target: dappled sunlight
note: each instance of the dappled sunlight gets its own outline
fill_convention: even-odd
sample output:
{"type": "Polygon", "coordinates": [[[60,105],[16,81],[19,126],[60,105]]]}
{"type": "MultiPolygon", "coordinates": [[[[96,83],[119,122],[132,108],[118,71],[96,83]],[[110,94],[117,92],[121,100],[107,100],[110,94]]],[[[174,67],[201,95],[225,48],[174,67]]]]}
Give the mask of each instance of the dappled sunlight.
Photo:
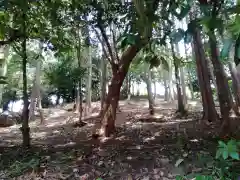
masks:
{"type": "Polygon", "coordinates": [[[114,139],[122,141],[128,138],[124,135],[121,136],[114,139]]]}
{"type": "Polygon", "coordinates": [[[199,140],[197,139],[192,139],[189,141],[194,142],[199,142],[199,140]]]}
{"type": "Polygon", "coordinates": [[[68,142],[70,143],[60,144],[54,145],[54,148],[60,148],[67,147],[71,147],[77,144],[74,142],[68,142]]]}
{"type": "Polygon", "coordinates": [[[153,136],[151,137],[143,138],[143,142],[148,142],[152,141],[156,139],[155,136],[153,136]]]}
{"type": "Polygon", "coordinates": [[[49,115],[49,118],[55,118],[59,117],[67,112],[64,110],[58,110],[49,115]]]}
{"type": "Polygon", "coordinates": [[[39,132],[37,133],[31,133],[33,139],[34,138],[41,138],[39,139],[44,138],[46,137],[48,133],[46,132],[39,132]]]}
{"type": "Polygon", "coordinates": [[[48,127],[54,127],[60,125],[64,124],[62,123],[64,122],[60,122],[57,121],[49,123],[45,126],[48,127]]]}

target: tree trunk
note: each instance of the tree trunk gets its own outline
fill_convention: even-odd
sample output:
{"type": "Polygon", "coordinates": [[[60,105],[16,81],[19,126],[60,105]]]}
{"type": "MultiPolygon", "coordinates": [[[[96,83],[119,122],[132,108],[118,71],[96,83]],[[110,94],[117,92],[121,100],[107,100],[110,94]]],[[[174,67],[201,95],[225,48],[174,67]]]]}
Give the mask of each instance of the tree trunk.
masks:
{"type": "Polygon", "coordinates": [[[91,109],[91,104],[92,98],[91,100],[92,94],[92,50],[90,42],[90,38],[89,31],[87,28],[88,33],[88,37],[89,35],[87,42],[88,40],[88,71],[87,86],[87,91],[86,106],[86,112],[87,114],[90,113],[91,109]]]}
{"type": "Polygon", "coordinates": [[[156,81],[153,82],[154,90],[154,96],[153,94],[154,101],[156,99],[157,95],[157,90],[156,81]]]}
{"type": "Polygon", "coordinates": [[[206,58],[201,40],[201,38],[200,33],[198,29],[195,29],[194,36],[193,35],[194,41],[194,49],[197,66],[198,79],[200,87],[202,97],[203,109],[203,118],[201,119],[205,119],[211,121],[215,121],[218,117],[215,107],[215,105],[212,94],[212,90],[210,85],[210,81],[209,74],[206,64],[207,64],[206,59],[206,58]]]}
{"type": "Polygon", "coordinates": [[[217,97],[218,99],[218,90],[215,76],[214,75],[214,71],[213,70],[214,68],[213,67],[210,59],[206,58],[207,62],[208,72],[209,70],[210,76],[215,87],[215,89],[217,97]]]}
{"type": "Polygon", "coordinates": [[[130,75],[127,75],[127,102],[129,103],[131,99],[131,80],[130,75]]]}
{"type": "Polygon", "coordinates": [[[180,81],[179,70],[179,66],[177,61],[176,56],[174,49],[174,45],[171,39],[170,45],[171,43],[171,48],[173,57],[173,61],[175,70],[175,78],[176,84],[177,94],[178,104],[177,111],[175,112],[180,113],[181,116],[185,115],[186,111],[184,106],[182,92],[181,93],[180,81]]]}
{"type": "Polygon", "coordinates": [[[108,87],[108,93],[106,99],[105,98],[104,109],[102,119],[102,124],[100,134],[105,135],[103,136],[109,137],[111,133],[113,133],[115,129],[116,110],[118,105],[119,97],[120,93],[120,89],[123,83],[125,77],[127,73],[131,62],[136,55],[139,50],[136,46],[132,45],[125,51],[120,59],[120,60],[119,64],[112,67],[113,71],[113,75],[111,79],[111,81],[108,87]]]}
{"type": "Polygon", "coordinates": [[[76,89],[76,97],[75,104],[73,110],[75,110],[75,113],[79,114],[80,112],[80,87],[79,82],[77,82],[76,89]]]}
{"type": "MultiPolygon", "coordinates": [[[[9,47],[8,45],[6,46],[0,46],[0,75],[1,77],[5,77],[7,73],[7,59],[9,52],[9,47]]],[[[2,99],[4,84],[0,84],[0,104],[2,103],[2,99]]]]}
{"type": "Polygon", "coordinates": [[[163,70],[163,75],[164,87],[165,91],[164,94],[164,101],[169,101],[169,91],[168,93],[169,89],[169,85],[167,83],[167,76],[166,78],[167,74],[166,75],[167,71],[165,70],[163,70]]]}
{"type": "Polygon", "coordinates": [[[101,117],[103,113],[104,106],[104,102],[106,97],[106,87],[107,83],[106,80],[107,76],[106,78],[107,74],[107,65],[106,61],[104,57],[102,57],[101,64],[101,107],[99,117],[101,117]]]}
{"type": "Polygon", "coordinates": [[[236,115],[240,116],[238,115],[240,115],[239,112],[238,108],[240,107],[240,93],[239,95],[240,89],[239,84],[238,80],[239,81],[237,76],[237,72],[235,64],[233,62],[229,62],[228,65],[229,65],[229,69],[231,74],[232,80],[232,88],[235,101],[235,109],[236,109],[235,111],[236,115]]]}
{"type": "Polygon", "coordinates": [[[35,74],[35,77],[33,81],[32,91],[31,95],[29,111],[29,120],[33,121],[35,118],[35,113],[36,105],[38,105],[38,111],[40,116],[40,120],[41,124],[44,124],[44,120],[42,107],[41,102],[40,78],[41,74],[40,75],[41,67],[41,62],[39,59],[37,62],[35,74]],[[37,103],[36,101],[37,99],[37,103]]]}
{"type": "MultiPolygon", "coordinates": [[[[22,125],[21,130],[23,137],[23,147],[30,147],[30,130],[28,121],[29,117],[29,111],[28,107],[29,105],[27,89],[27,60],[26,43],[27,40],[26,35],[23,39],[22,46],[22,61],[23,79],[23,99],[24,103],[22,117],[22,125]]],[[[23,27],[25,33],[26,31],[26,23],[24,20],[23,27]]],[[[25,13],[23,15],[25,21],[26,16],[25,13]]]]}
{"type": "MultiPolygon", "coordinates": [[[[186,87],[184,73],[184,67],[180,67],[179,70],[180,68],[180,78],[181,86],[182,94],[183,104],[185,108],[187,103],[187,102],[186,87]]],[[[180,57],[179,43],[177,43],[176,46],[176,50],[179,57],[180,57]]]]}
{"type": "Polygon", "coordinates": [[[149,106],[149,114],[152,115],[154,114],[154,102],[152,90],[152,84],[151,71],[148,64],[148,66],[147,66],[146,64],[146,67],[148,67],[145,72],[145,74],[143,78],[143,79],[145,82],[147,86],[147,91],[149,106]]]}
{"type": "Polygon", "coordinates": [[[223,120],[222,129],[224,132],[228,132],[230,126],[229,113],[230,115],[231,105],[230,96],[227,78],[226,77],[224,73],[224,70],[219,58],[219,55],[217,47],[217,42],[216,37],[214,33],[214,30],[211,30],[211,35],[209,35],[209,39],[211,54],[211,58],[214,69],[214,73],[216,77],[216,81],[218,90],[218,96],[220,105],[220,109],[223,120]]]}

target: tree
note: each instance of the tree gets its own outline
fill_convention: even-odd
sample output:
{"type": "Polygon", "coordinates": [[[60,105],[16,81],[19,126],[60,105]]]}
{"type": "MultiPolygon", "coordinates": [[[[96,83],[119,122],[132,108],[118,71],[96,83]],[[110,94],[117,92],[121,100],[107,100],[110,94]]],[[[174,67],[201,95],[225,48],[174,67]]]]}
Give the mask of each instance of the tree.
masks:
{"type": "MultiPolygon", "coordinates": [[[[103,16],[106,11],[109,14],[111,14],[98,3],[96,1],[93,5],[97,12],[97,25],[106,44],[110,58],[110,62],[113,76],[111,80],[110,84],[108,88],[108,93],[105,102],[103,114],[102,119],[102,125],[101,129],[102,134],[108,137],[114,131],[115,127],[116,111],[118,104],[120,92],[120,89],[130,66],[131,62],[141,48],[145,46],[149,41],[151,37],[152,33],[152,24],[154,20],[154,14],[159,4],[159,0],[147,1],[141,2],[143,1],[133,1],[136,9],[137,15],[141,22],[141,24],[145,24],[145,27],[142,32],[137,32],[140,34],[136,36],[130,33],[134,32],[129,32],[127,36],[125,34],[125,42],[128,42],[128,46],[119,58],[115,48],[115,53],[113,53],[112,48],[110,44],[104,28],[103,16]]],[[[122,5],[120,3],[116,5],[120,8],[125,8],[128,3],[122,5]]],[[[132,30],[135,23],[134,23],[129,24],[132,30]]],[[[130,5],[127,10],[134,10],[130,5]]],[[[112,4],[108,4],[108,8],[109,10],[112,4]]]]}

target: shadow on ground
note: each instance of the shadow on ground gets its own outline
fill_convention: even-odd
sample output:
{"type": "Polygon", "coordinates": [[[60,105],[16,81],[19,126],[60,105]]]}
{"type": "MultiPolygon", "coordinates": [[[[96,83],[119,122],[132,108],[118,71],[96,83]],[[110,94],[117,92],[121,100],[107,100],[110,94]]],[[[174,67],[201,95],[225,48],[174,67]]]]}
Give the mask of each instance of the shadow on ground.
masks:
{"type": "Polygon", "coordinates": [[[87,179],[91,180],[100,177],[105,180],[134,179],[175,179],[176,175],[188,174],[194,172],[201,172],[203,165],[201,160],[203,154],[209,156],[215,154],[216,144],[217,141],[214,130],[219,126],[205,126],[199,123],[201,113],[190,113],[182,119],[177,119],[173,116],[174,108],[167,107],[167,111],[157,107],[156,115],[153,117],[147,117],[148,112],[147,107],[143,108],[144,100],[143,104],[132,102],[132,105],[124,106],[121,107],[122,112],[118,114],[117,126],[116,133],[110,139],[101,141],[91,139],[92,125],[96,119],[89,119],[86,126],[79,128],[73,128],[73,123],[66,124],[66,117],[59,116],[59,122],[57,118],[49,122],[46,126],[32,127],[32,148],[27,151],[16,146],[21,141],[21,135],[17,128],[10,131],[0,132],[2,144],[0,148],[1,157],[0,162],[0,175],[9,177],[18,176],[18,179],[31,179],[29,177],[43,179],[87,179]],[[175,167],[175,162],[180,159],[184,161],[177,167],[175,167]],[[21,173],[25,175],[19,176],[21,173]]]}

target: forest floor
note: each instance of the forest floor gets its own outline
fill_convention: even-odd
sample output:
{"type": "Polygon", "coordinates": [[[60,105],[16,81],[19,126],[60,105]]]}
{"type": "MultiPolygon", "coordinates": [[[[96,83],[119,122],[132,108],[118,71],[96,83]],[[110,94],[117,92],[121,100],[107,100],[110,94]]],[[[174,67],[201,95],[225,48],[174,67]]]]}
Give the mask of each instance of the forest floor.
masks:
{"type": "MultiPolygon", "coordinates": [[[[219,123],[206,124],[200,121],[201,115],[201,103],[194,101],[189,102],[188,113],[185,117],[180,119],[175,116],[176,107],[176,103],[167,103],[160,99],[156,99],[156,113],[151,118],[148,114],[148,102],[144,99],[136,99],[129,102],[121,101],[120,106],[121,111],[117,115],[116,126],[117,124],[116,132],[113,137],[105,141],[93,140],[91,135],[94,123],[99,120],[93,116],[86,118],[87,126],[74,128],[74,122],[77,121],[77,114],[64,110],[64,108],[53,108],[45,110],[46,124],[40,126],[38,120],[30,123],[32,142],[32,148],[28,150],[21,149],[21,145],[22,136],[18,125],[6,128],[0,128],[0,179],[10,179],[39,180],[43,179],[52,180],[75,180],[94,180],[102,178],[104,180],[158,180],[168,180],[175,179],[175,175],[184,175],[194,173],[200,173],[211,167],[211,161],[209,158],[215,156],[218,139],[216,133],[219,129],[219,123]]],[[[94,103],[95,111],[100,103],[94,103]]]]}

